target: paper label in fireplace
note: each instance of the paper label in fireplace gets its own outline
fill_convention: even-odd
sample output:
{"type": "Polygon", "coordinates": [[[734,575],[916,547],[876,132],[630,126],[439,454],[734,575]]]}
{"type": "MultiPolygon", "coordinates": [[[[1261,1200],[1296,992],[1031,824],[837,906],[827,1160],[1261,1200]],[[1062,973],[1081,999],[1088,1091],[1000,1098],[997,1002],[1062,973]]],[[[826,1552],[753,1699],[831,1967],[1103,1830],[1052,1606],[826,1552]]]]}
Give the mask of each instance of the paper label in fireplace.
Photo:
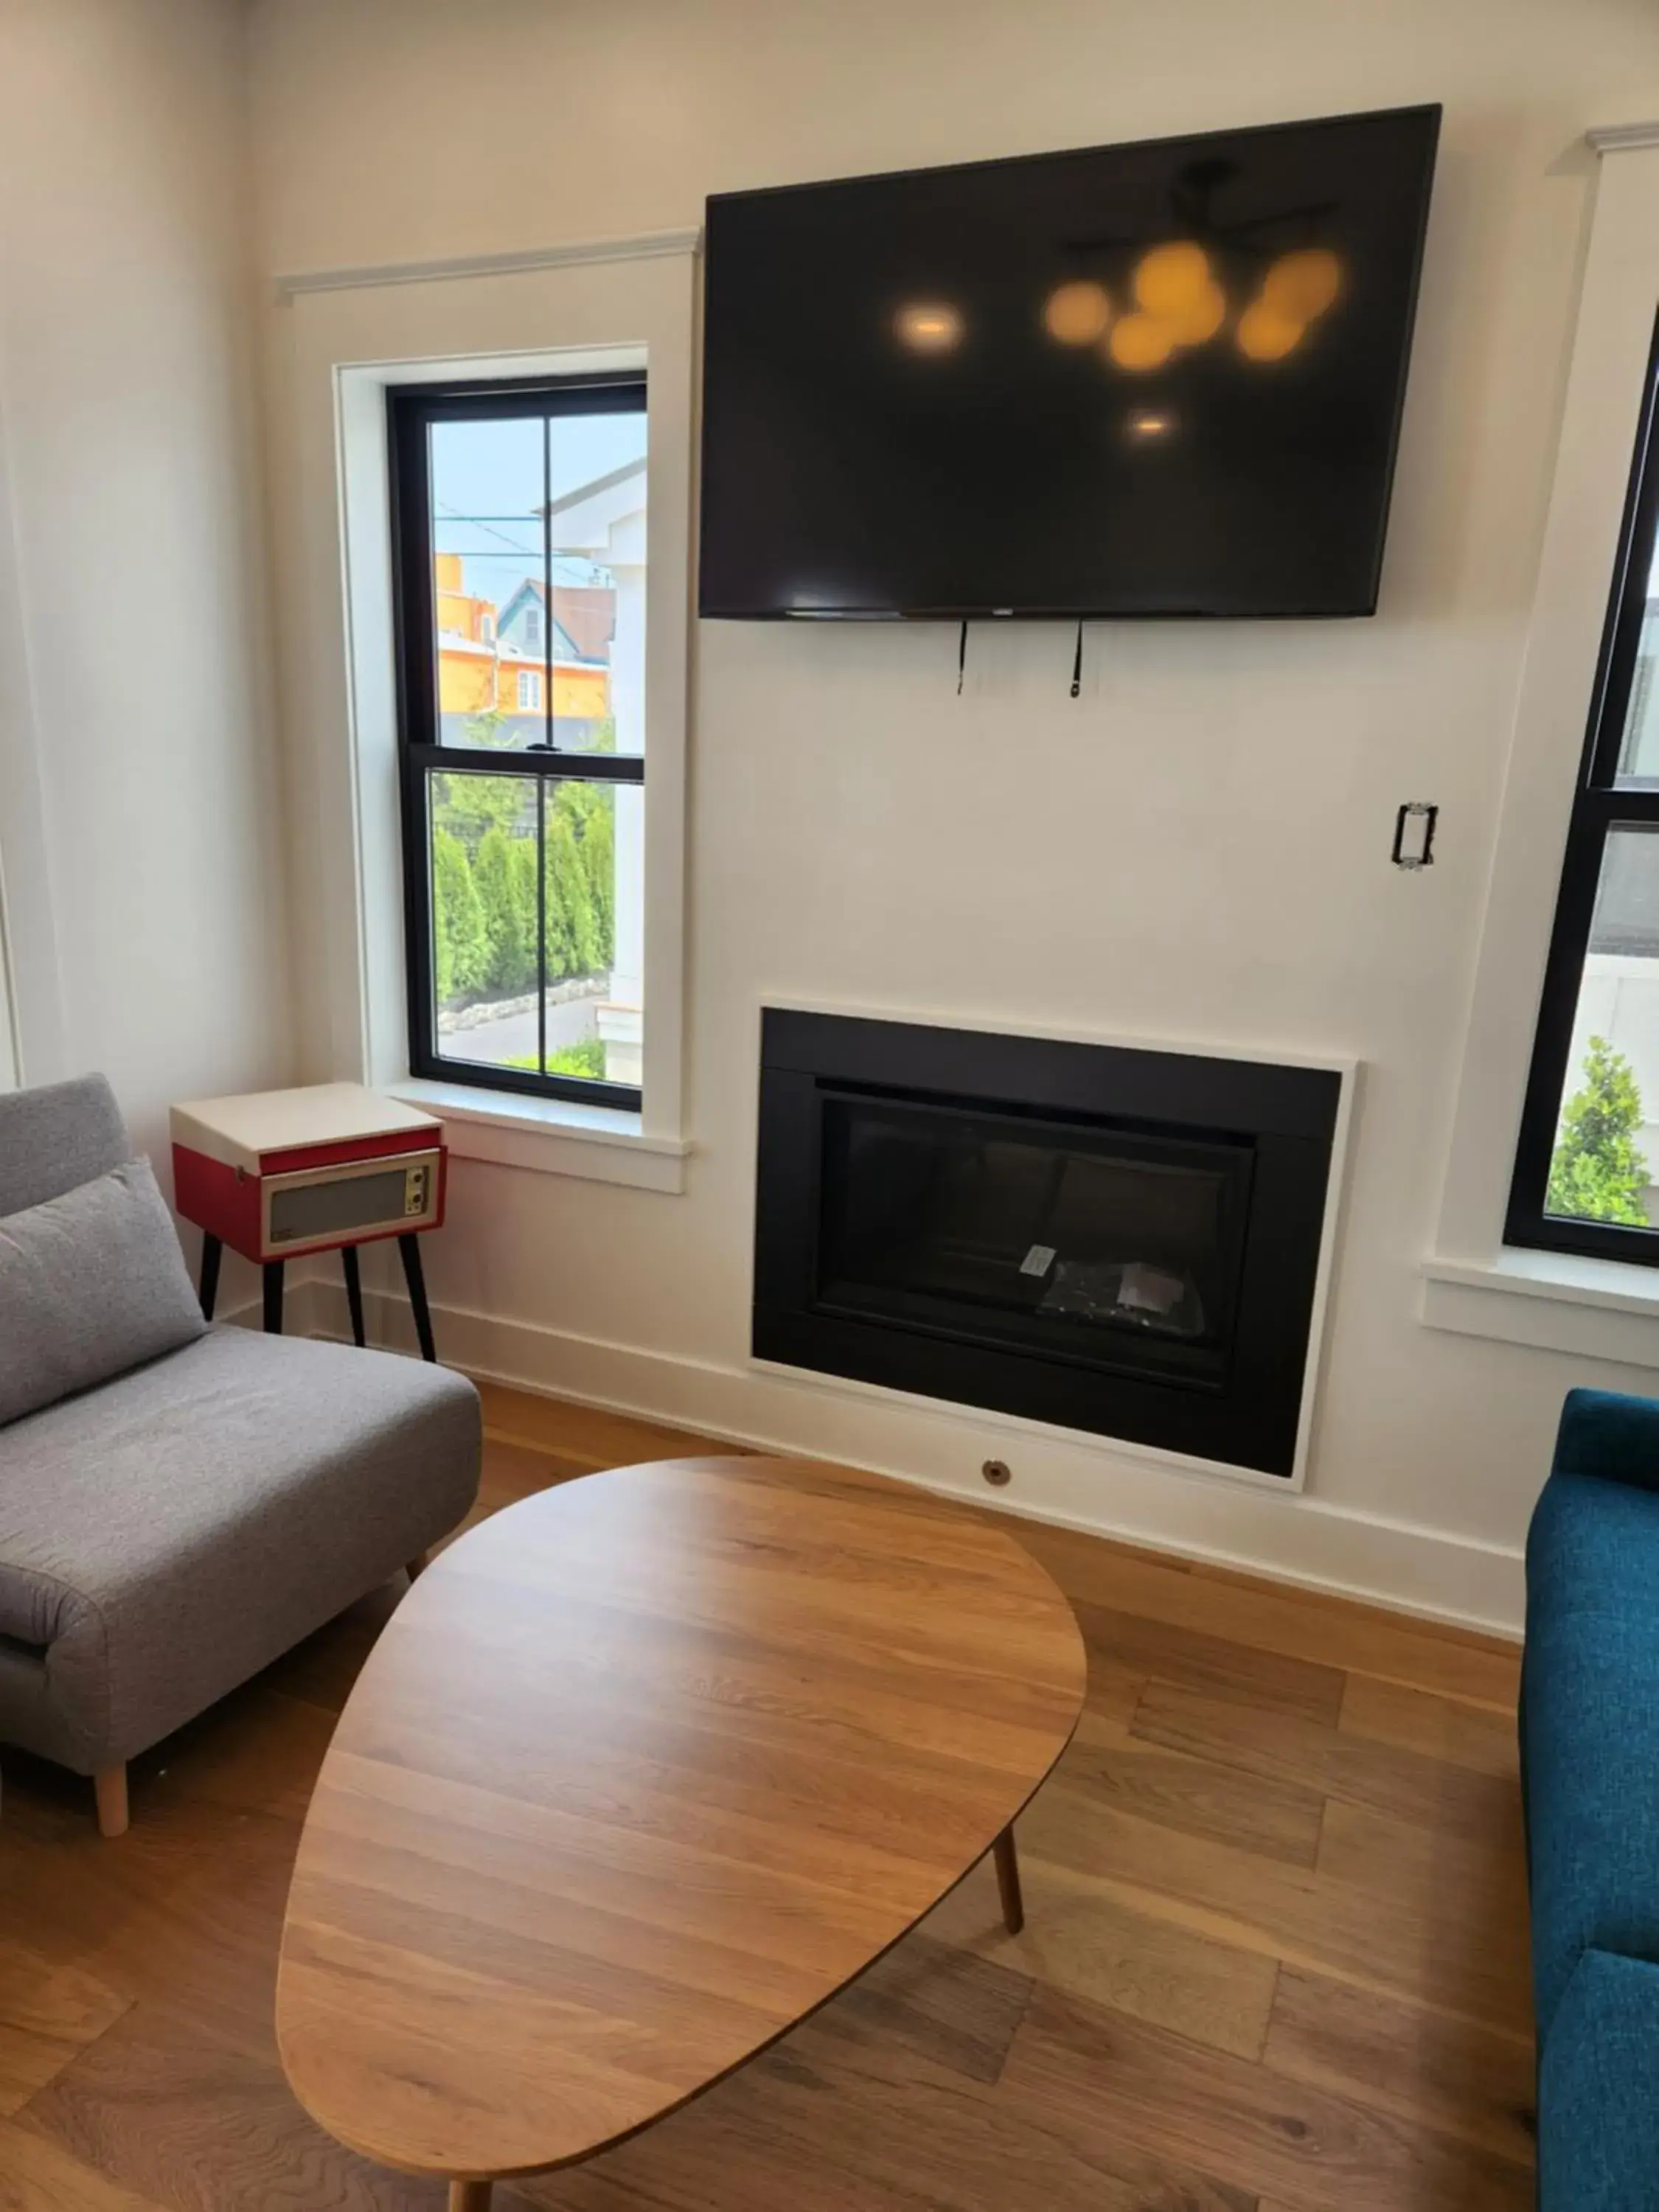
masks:
{"type": "Polygon", "coordinates": [[[1034,1243],[1029,1249],[1020,1266],[1019,1271],[1022,1275],[1038,1277],[1045,1276],[1053,1265],[1057,1255],[1056,1249],[1034,1243]]]}

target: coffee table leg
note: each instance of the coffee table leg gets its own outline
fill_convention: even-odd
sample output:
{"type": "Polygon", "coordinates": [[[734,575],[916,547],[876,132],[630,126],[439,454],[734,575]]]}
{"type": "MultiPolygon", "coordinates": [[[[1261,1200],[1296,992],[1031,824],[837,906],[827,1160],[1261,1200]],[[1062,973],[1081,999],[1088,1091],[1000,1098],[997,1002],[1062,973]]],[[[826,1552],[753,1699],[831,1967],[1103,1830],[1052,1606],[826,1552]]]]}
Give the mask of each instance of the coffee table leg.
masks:
{"type": "Polygon", "coordinates": [[[1024,1913],[1013,1827],[1012,1824],[996,1838],[993,1850],[1005,1924],[1010,1935],[1018,1935],[1024,1923],[1024,1913]]]}
{"type": "Polygon", "coordinates": [[[449,2212],[489,2212],[493,2185],[489,2181],[453,2180],[450,2185],[449,2212]]]}

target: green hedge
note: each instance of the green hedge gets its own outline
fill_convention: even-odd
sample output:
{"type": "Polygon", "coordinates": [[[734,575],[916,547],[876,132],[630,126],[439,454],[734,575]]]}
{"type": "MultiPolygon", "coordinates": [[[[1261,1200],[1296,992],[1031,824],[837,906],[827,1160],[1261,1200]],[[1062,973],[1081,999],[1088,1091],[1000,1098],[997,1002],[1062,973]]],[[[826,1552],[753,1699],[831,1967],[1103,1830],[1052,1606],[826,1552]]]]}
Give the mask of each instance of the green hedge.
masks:
{"type": "MultiPolygon", "coordinates": [[[[547,1056],[546,1073],[604,1080],[607,1073],[605,1044],[600,1038],[592,1036],[553,1049],[547,1056]]],[[[535,1054],[514,1056],[503,1064],[513,1068],[535,1072],[539,1065],[535,1054]]]]}
{"type": "MultiPolygon", "coordinates": [[[[437,1000],[514,996],[536,988],[537,899],[534,786],[525,777],[469,775],[434,775],[432,783],[433,918],[437,1000]]],[[[547,806],[544,842],[545,962],[549,982],[603,975],[614,959],[614,796],[607,787],[563,781],[554,787],[547,806]]]]}

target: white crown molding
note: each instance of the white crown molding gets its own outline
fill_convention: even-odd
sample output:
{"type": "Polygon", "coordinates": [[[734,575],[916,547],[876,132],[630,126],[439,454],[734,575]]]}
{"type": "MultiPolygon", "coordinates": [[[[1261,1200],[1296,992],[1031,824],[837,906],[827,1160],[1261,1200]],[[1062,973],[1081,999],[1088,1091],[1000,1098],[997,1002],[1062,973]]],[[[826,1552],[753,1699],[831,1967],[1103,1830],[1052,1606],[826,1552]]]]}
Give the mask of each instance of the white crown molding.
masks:
{"type": "Polygon", "coordinates": [[[1588,143],[1599,154],[1659,146],[1659,119],[1591,128],[1585,135],[1588,143]]]}
{"type": "Polygon", "coordinates": [[[304,294],[511,274],[589,263],[611,263],[696,253],[701,244],[700,227],[492,253],[286,273],[276,276],[273,287],[280,302],[304,294]]]}

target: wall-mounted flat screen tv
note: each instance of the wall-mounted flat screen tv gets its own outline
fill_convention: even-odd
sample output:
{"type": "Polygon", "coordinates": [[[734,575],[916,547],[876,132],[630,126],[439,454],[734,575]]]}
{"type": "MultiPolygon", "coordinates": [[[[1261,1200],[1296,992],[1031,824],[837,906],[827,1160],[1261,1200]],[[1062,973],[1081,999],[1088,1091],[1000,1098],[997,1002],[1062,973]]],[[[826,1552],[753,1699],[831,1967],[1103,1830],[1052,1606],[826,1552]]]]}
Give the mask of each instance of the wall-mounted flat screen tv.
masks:
{"type": "Polygon", "coordinates": [[[1358,616],[1375,609],[1441,110],[1421,107],[717,197],[708,206],[701,612],[717,617],[1358,616]]]}

